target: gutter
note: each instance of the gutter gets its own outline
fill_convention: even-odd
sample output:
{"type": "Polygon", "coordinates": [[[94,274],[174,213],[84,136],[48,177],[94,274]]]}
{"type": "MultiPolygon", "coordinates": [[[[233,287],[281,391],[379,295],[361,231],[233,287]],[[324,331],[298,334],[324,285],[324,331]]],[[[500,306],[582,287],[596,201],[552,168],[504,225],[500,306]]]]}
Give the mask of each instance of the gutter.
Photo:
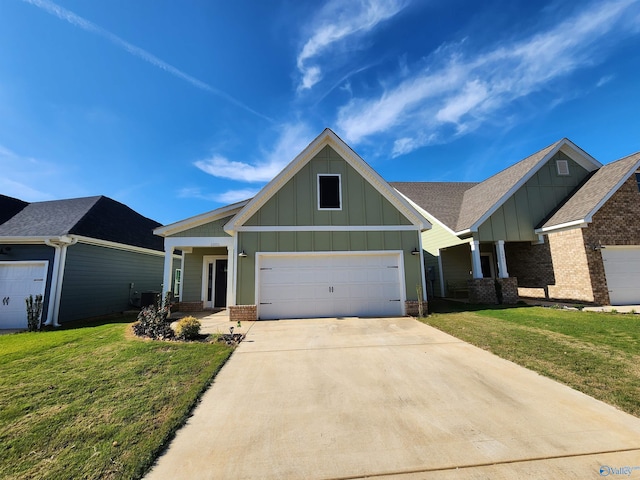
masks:
{"type": "Polygon", "coordinates": [[[61,236],[59,237],[52,237],[43,239],[45,244],[55,249],[54,259],[52,273],[52,279],[49,294],[49,300],[47,318],[44,325],[57,327],[61,326],[58,322],[59,311],[66,259],[67,247],[76,244],[79,239],[67,236],[61,236]]]}

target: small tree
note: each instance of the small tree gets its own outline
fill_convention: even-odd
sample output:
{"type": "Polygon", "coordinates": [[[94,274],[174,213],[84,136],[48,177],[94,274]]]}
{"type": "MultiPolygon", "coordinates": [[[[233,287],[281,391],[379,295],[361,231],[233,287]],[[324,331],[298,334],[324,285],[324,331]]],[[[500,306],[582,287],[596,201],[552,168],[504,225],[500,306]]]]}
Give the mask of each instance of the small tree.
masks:
{"type": "Polygon", "coordinates": [[[39,294],[35,296],[35,298],[31,295],[25,299],[26,304],[27,316],[28,323],[27,326],[29,332],[40,330],[41,326],[41,315],[43,307],[43,296],[39,294]]]}

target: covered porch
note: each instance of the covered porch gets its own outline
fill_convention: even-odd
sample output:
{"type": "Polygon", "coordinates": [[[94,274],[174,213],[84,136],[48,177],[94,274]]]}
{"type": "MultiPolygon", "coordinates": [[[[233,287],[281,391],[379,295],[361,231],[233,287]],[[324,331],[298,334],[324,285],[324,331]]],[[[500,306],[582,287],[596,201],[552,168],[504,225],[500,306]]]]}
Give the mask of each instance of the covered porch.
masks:
{"type": "Polygon", "coordinates": [[[235,305],[235,279],[237,272],[237,266],[234,239],[230,237],[166,237],[165,244],[163,298],[170,292],[174,300],[178,302],[176,309],[182,312],[194,312],[225,308],[235,305]],[[175,251],[182,251],[182,269],[178,269],[173,276],[173,255],[175,251]]]}
{"type": "Polygon", "coordinates": [[[491,304],[500,303],[515,304],[518,300],[517,278],[509,276],[505,246],[505,241],[501,240],[493,242],[482,242],[472,239],[465,243],[446,248],[440,249],[439,262],[441,293],[442,297],[459,298],[467,298],[470,303],[484,303],[491,304]]]}

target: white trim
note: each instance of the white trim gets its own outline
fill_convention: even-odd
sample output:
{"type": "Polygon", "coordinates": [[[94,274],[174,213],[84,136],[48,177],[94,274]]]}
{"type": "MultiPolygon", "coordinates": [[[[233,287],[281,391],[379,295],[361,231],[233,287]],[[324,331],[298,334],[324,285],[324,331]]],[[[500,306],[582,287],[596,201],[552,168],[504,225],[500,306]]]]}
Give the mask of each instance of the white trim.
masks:
{"type": "Polygon", "coordinates": [[[469,242],[471,254],[472,266],[472,275],[474,279],[483,278],[481,263],[481,255],[480,248],[478,240],[473,240],[469,242]]]}
{"type": "Polygon", "coordinates": [[[75,238],[80,243],[97,246],[115,249],[137,253],[160,256],[164,256],[164,252],[147,248],[135,246],[99,239],[76,235],[71,236],[71,238],[75,238]]]}
{"type": "Polygon", "coordinates": [[[505,247],[505,240],[499,240],[495,242],[498,263],[498,274],[499,278],[507,278],[509,277],[506,258],[505,247]]]}
{"type": "Polygon", "coordinates": [[[233,247],[234,239],[233,237],[169,237],[164,239],[165,250],[181,249],[181,247],[233,247]]]}
{"type": "Polygon", "coordinates": [[[439,273],[440,285],[441,297],[445,298],[445,294],[444,275],[442,261],[442,250],[444,249],[439,249],[438,252],[438,261],[439,273]]]}
{"type": "Polygon", "coordinates": [[[164,226],[158,227],[152,231],[156,235],[166,237],[204,224],[234,215],[242,209],[250,200],[246,200],[244,201],[229,205],[201,214],[164,226]]]}
{"type": "Polygon", "coordinates": [[[238,228],[236,232],[288,232],[303,231],[307,232],[312,231],[416,231],[420,231],[418,227],[414,225],[376,225],[372,226],[364,225],[365,226],[357,225],[342,226],[320,225],[316,226],[311,225],[307,226],[243,226],[238,228]]]}
{"type": "Polygon", "coordinates": [[[455,236],[457,234],[446,225],[439,220],[438,218],[431,214],[397,189],[394,190],[400,195],[412,206],[430,223],[428,229],[431,229],[434,222],[455,236]]]}
{"type": "MultiPolygon", "coordinates": [[[[44,267],[44,273],[42,293],[43,299],[43,306],[47,301],[47,318],[40,318],[41,325],[50,325],[50,317],[53,318],[53,312],[52,291],[54,291],[54,283],[57,279],[55,275],[52,274],[51,283],[47,291],[47,282],[49,271],[49,260],[24,260],[8,261],[0,260],[0,266],[5,265],[9,266],[20,265],[40,265],[44,267]]],[[[54,266],[55,264],[55,257],[54,259],[54,266]]]]}
{"type": "Polygon", "coordinates": [[[342,195],[342,183],[341,174],[327,173],[318,173],[317,176],[316,186],[317,190],[317,211],[342,211],[343,200],[342,195]],[[320,202],[320,177],[338,177],[338,185],[339,207],[337,208],[325,208],[321,207],[320,202]]]}
{"type": "Polygon", "coordinates": [[[543,234],[565,230],[577,228],[586,228],[588,225],[584,218],[579,220],[577,220],[549,227],[545,227],[533,230],[535,234],[543,234]]]}
{"type": "MultiPolygon", "coordinates": [[[[216,269],[216,260],[228,260],[228,255],[203,255],[202,271],[202,275],[201,296],[204,308],[215,308],[214,305],[216,300],[215,295],[216,269]],[[213,263],[213,272],[211,290],[212,288],[212,296],[211,305],[208,305],[207,295],[208,279],[208,265],[213,263]]],[[[228,303],[228,290],[226,302],[228,303]]],[[[229,269],[229,261],[226,268],[229,269]]],[[[228,281],[228,273],[227,277],[226,281],[228,281]]],[[[229,287],[227,283],[227,291],[229,287]]]]}
{"type": "Polygon", "coordinates": [[[423,297],[424,301],[428,301],[428,298],[426,284],[427,283],[425,266],[424,259],[424,250],[422,244],[422,236],[419,232],[418,236],[419,248],[419,256],[421,276],[422,292],[423,297]]]}
{"type": "Polygon", "coordinates": [[[556,171],[558,176],[570,176],[569,161],[566,159],[557,159],[556,162],[556,171]]]}
{"type": "Polygon", "coordinates": [[[233,219],[224,226],[225,232],[232,234],[250,218],[271,198],[323,148],[329,144],[343,159],[361,175],[381,194],[410,221],[422,230],[428,229],[429,222],[396,192],[388,183],[331,130],[327,128],[314,140],[251,200],[247,204],[233,219]]]}

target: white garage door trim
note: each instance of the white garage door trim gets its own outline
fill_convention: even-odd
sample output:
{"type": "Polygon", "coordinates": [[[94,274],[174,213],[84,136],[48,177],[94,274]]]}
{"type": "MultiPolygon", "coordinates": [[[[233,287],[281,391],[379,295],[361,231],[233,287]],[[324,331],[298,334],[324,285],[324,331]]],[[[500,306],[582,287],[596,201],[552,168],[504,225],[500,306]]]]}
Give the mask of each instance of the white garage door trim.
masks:
{"type": "Polygon", "coordinates": [[[640,246],[603,246],[601,250],[610,301],[612,305],[640,305],[640,246]]]}
{"type": "Polygon", "coordinates": [[[308,318],[342,316],[391,316],[404,315],[406,294],[403,255],[402,251],[387,251],[319,252],[256,252],[255,289],[258,318],[308,318]],[[299,278],[283,282],[277,275],[271,278],[267,276],[274,263],[269,260],[278,258],[284,260],[282,268],[295,269],[299,278]],[[297,294],[295,298],[285,296],[277,299],[279,292],[284,292],[297,287],[301,287],[303,293],[297,294]],[[324,260],[321,265],[312,265],[319,259],[324,260]],[[297,261],[301,261],[300,270],[294,265],[297,261]],[[281,301],[276,306],[273,299],[281,301]],[[340,266],[349,266],[341,270],[340,266]],[[367,263],[366,259],[373,260],[367,263]]]}
{"type": "Polygon", "coordinates": [[[0,329],[4,329],[27,328],[27,320],[25,299],[30,295],[44,295],[46,287],[47,274],[48,270],[48,261],[2,261],[0,264],[0,329]],[[15,273],[17,267],[25,268],[30,266],[34,268],[29,275],[29,271],[25,271],[27,275],[20,281],[16,281],[10,275],[12,268],[15,273]]]}

